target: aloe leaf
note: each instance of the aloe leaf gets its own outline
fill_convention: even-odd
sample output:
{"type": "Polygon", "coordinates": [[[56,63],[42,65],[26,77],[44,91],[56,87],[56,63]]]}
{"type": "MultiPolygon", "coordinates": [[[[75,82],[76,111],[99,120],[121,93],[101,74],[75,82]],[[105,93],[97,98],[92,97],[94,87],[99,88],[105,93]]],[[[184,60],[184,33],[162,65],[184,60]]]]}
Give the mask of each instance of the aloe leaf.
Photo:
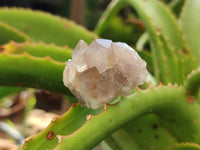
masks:
{"type": "Polygon", "coordinates": [[[27,36],[21,32],[14,28],[8,25],[7,24],[0,21],[0,35],[1,33],[0,40],[0,44],[4,44],[12,40],[16,41],[17,42],[31,41],[31,39],[27,36]]]}
{"type": "Polygon", "coordinates": [[[3,45],[2,44],[2,49],[4,49],[4,51],[10,54],[17,55],[23,54],[25,52],[32,56],[43,58],[45,57],[49,57],[54,60],[57,61],[61,62],[65,62],[69,59],[71,59],[72,50],[70,48],[66,47],[60,47],[53,44],[51,45],[47,45],[43,43],[31,43],[27,42],[23,43],[10,42],[10,43],[3,45]]]}
{"type": "Polygon", "coordinates": [[[157,31],[162,33],[166,38],[171,46],[174,47],[175,51],[177,51],[182,49],[184,45],[183,39],[181,34],[180,29],[176,20],[176,19],[168,7],[160,2],[159,2],[156,0],[147,0],[149,1],[141,0],[143,1],[143,5],[145,9],[145,10],[148,14],[148,15],[151,19],[151,20],[157,31]]]}
{"type": "MultiPolygon", "coordinates": [[[[165,9],[159,10],[155,9],[152,13],[152,9],[157,7],[154,7],[158,5],[159,5],[157,1],[153,1],[151,0],[147,2],[142,0],[143,1],[128,0],[129,4],[136,9],[136,10],[143,21],[148,32],[150,36],[151,49],[153,61],[154,72],[158,81],[161,81],[166,84],[171,80],[168,78],[170,77],[165,75],[171,71],[171,70],[168,63],[163,62],[168,58],[168,54],[167,56],[166,53],[170,49],[166,49],[163,45],[162,41],[159,36],[161,35],[170,37],[170,35],[164,35],[164,30],[166,34],[165,28],[162,23],[158,24],[155,28],[155,23],[153,22],[161,22],[160,16],[156,15],[155,11],[157,10],[157,13],[161,13],[158,11],[163,11],[162,13],[166,15],[167,17],[168,13],[166,13],[165,9]],[[150,6],[148,7],[152,7],[151,9],[147,9],[148,5],[150,6]],[[149,15],[150,13],[151,15],[151,16],[149,15]]],[[[175,57],[173,56],[175,54],[174,53],[171,53],[172,57],[168,59],[175,57]]],[[[177,78],[173,78],[173,80],[177,80],[179,78],[175,77],[177,78]]],[[[178,74],[173,72],[173,74],[177,76],[177,75],[178,74]]],[[[170,65],[172,67],[176,67],[170,65]]],[[[175,81],[170,81],[172,82],[174,82],[175,81]]]]}
{"type": "MultiPolygon", "coordinates": [[[[43,145],[45,149],[56,146],[55,150],[72,149],[76,149],[80,150],[91,149],[108,135],[129,121],[145,114],[149,113],[149,114],[153,113],[167,122],[171,119],[176,118],[176,125],[173,121],[167,126],[172,134],[177,138],[179,142],[186,142],[187,140],[199,143],[200,127],[200,118],[196,117],[199,115],[200,111],[199,107],[197,103],[188,103],[185,94],[184,90],[177,87],[167,87],[163,86],[163,87],[156,88],[143,91],[139,91],[132,96],[126,97],[119,103],[112,105],[107,105],[104,111],[96,115],[89,115],[87,120],[84,125],[84,121],[79,124],[80,120],[80,116],[85,109],[78,106],[74,107],[67,112],[60,119],[52,121],[48,128],[35,137],[27,140],[22,148],[27,150],[31,149],[32,150],[37,149],[38,145],[43,145]],[[76,124],[83,126],[73,133],[76,129],[73,128],[76,124]],[[62,128],[62,134],[56,132],[61,130],[62,128]],[[34,140],[38,142],[38,144],[34,144],[34,140]],[[75,130],[68,132],[72,130],[71,128],[75,130]],[[59,124],[57,127],[57,122],[59,124]],[[67,116],[67,119],[64,118],[67,116]],[[73,123],[71,119],[74,121],[73,123]]],[[[39,148],[42,150],[42,147],[39,148]]]]}
{"type": "Polygon", "coordinates": [[[65,93],[65,92],[69,93],[69,91],[63,84],[62,78],[65,65],[66,61],[71,58],[71,53],[72,51],[68,48],[64,48],[52,45],[24,43],[20,44],[18,43],[12,42],[2,46],[2,50],[3,50],[0,54],[0,79],[1,77],[0,84],[2,86],[15,86],[28,87],[39,88],[56,92],[65,93]]]}
{"type": "Polygon", "coordinates": [[[65,65],[64,63],[53,61],[50,57],[40,58],[35,57],[25,53],[21,55],[11,55],[4,52],[5,53],[0,53],[0,85],[3,86],[12,86],[29,87],[38,88],[56,92],[65,93],[65,92],[69,93],[69,92],[64,86],[62,80],[62,76],[65,65]]]}
{"type": "Polygon", "coordinates": [[[152,113],[159,114],[159,118],[166,119],[167,122],[170,118],[166,116],[168,115],[176,118],[176,124],[171,123],[168,127],[171,132],[181,141],[193,140],[195,142],[199,142],[199,136],[200,132],[199,127],[200,119],[197,117],[200,111],[197,103],[188,104],[185,96],[184,90],[178,88],[171,87],[162,87],[158,89],[153,89],[135,94],[134,96],[125,98],[119,103],[115,105],[108,106],[106,110],[100,114],[90,118],[83,127],[71,135],[63,136],[56,149],[56,150],[69,149],[77,149],[81,150],[86,149],[90,149],[94,146],[109,134],[114,131],[126,122],[141,115],[148,113],[152,113]],[[167,98],[165,97],[163,93],[167,93],[167,98]],[[181,127],[179,126],[180,124],[185,126],[181,127]],[[75,144],[80,142],[82,140],[81,144],[75,144]],[[112,115],[116,113],[118,115],[112,115]],[[195,119],[195,125],[193,122],[195,119]],[[84,138],[87,137],[87,139],[84,138]]]}
{"type": "Polygon", "coordinates": [[[197,69],[192,71],[192,73],[188,75],[188,79],[185,81],[185,85],[186,93],[191,96],[194,95],[196,95],[199,90],[200,86],[200,68],[197,69]]]}
{"type": "MultiPolygon", "coordinates": [[[[183,83],[183,75],[181,62],[179,56],[176,55],[176,53],[172,47],[170,47],[169,43],[167,41],[164,36],[160,35],[160,40],[162,43],[162,47],[161,51],[162,55],[161,54],[162,59],[162,63],[164,63],[165,69],[162,75],[163,76],[170,76],[166,79],[168,79],[167,83],[171,82],[173,83],[177,83],[179,84],[183,83]]],[[[164,82],[165,83],[166,85],[166,82],[164,82]]]]}
{"type": "Polygon", "coordinates": [[[78,41],[81,39],[89,43],[94,39],[98,37],[94,34],[88,31],[84,28],[66,19],[60,17],[54,16],[50,14],[42,12],[19,8],[1,8],[0,11],[0,20],[10,25],[11,26],[16,28],[27,35],[35,41],[37,42],[42,41],[46,43],[55,43],[56,45],[63,46],[67,45],[71,48],[74,48],[78,41]]]}
{"type": "Polygon", "coordinates": [[[89,115],[95,115],[101,112],[102,110],[103,109],[95,110],[87,109],[80,106],[80,104],[72,104],[70,110],[60,117],[58,117],[52,120],[51,124],[43,131],[40,133],[35,137],[30,138],[26,140],[22,148],[20,149],[26,149],[26,150],[30,149],[32,150],[36,150],[40,149],[41,150],[52,149],[58,144],[61,135],[68,135],[72,134],[77,130],[86,122],[88,114],[89,115]]]}
{"type": "Polygon", "coordinates": [[[140,150],[147,149],[161,150],[162,149],[163,150],[176,144],[176,138],[171,134],[169,130],[166,130],[166,128],[162,126],[162,125],[159,118],[154,114],[149,114],[138,118],[134,119],[130,122],[126,124],[122,127],[126,132],[137,144],[140,149],[140,150]],[[148,140],[144,140],[144,136],[148,138],[148,140]]]}
{"type": "Polygon", "coordinates": [[[150,35],[150,41],[152,49],[152,53],[155,73],[158,80],[159,79],[166,84],[170,81],[170,82],[174,83],[183,84],[183,81],[186,77],[187,73],[191,71],[192,67],[196,66],[196,62],[192,60],[190,53],[187,48],[185,44],[179,28],[177,22],[168,8],[160,2],[155,0],[144,1],[144,0],[141,1],[129,0],[130,5],[132,5],[137,11],[140,16],[144,22],[146,28],[150,35]],[[170,64],[166,63],[166,58],[167,60],[174,59],[170,64]],[[185,66],[191,66],[186,71],[185,66]],[[170,76],[173,74],[174,78],[170,78],[170,76]],[[159,63],[165,64],[160,66],[159,63]],[[165,47],[162,45],[166,45],[165,47]],[[167,78],[164,76],[168,76],[167,78]],[[176,35],[173,34],[176,33],[176,35]]]}
{"type": "Polygon", "coordinates": [[[191,50],[192,55],[199,60],[200,56],[200,45],[199,41],[200,37],[200,29],[199,31],[200,21],[199,17],[200,11],[200,1],[198,0],[186,0],[181,14],[180,23],[182,27],[186,42],[190,48],[191,50]]]}
{"type": "MultiPolygon", "coordinates": [[[[0,35],[1,33],[0,40],[0,44],[4,44],[10,41],[23,42],[28,41],[32,41],[28,36],[14,28],[5,23],[0,21],[0,35]]],[[[4,98],[2,97],[9,95],[13,93],[18,92],[22,90],[22,88],[14,87],[0,87],[0,98],[4,98]]],[[[0,51],[1,53],[4,49],[1,45],[0,47],[0,51]]]]}
{"type": "Polygon", "coordinates": [[[173,147],[168,150],[200,150],[200,145],[199,145],[195,143],[191,143],[187,142],[189,143],[183,143],[177,144],[173,147]]]}

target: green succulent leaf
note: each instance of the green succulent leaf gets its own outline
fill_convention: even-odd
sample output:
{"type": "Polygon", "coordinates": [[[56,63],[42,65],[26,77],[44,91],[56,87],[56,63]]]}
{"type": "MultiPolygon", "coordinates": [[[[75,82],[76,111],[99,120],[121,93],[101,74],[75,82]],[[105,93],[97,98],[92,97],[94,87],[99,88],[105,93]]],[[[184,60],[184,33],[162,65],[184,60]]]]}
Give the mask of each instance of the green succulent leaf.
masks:
{"type": "Polygon", "coordinates": [[[30,87],[43,89],[56,92],[65,93],[67,92],[67,90],[64,86],[62,80],[62,75],[65,65],[64,63],[54,61],[48,57],[42,58],[31,56],[26,53],[19,55],[11,55],[4,52],[5,53],[0,53],[0,85],[3,86],[13,86],[30,87]]]}
{"type": "Polygon", "coordinates": [[[200,119],[197,117],[200,112],[198,104],[196,103],[188,104],[184,91],[184,90],[174,87],[161,87],[157,89],[151,89],[146,91],[142,91],[132,96],[124,98],[121,102],[115,105],[107,106],[106,110],[99,114],[90,118],[86,123],[86,124],[73,134],[69,136],[63,136],[61,141],[55,150],[70,149],[77,149],[81,150],[86,149],[90,149],[93,147],[109,134],[114,131],[118,128],[132,119],[136,118],[147,113],[154,113],[167,122],[171,119],[176,118],[176,123],[172,122],[166,124],[170,131],[176,137],[179,142],[193,141],[199,143],[200,135],[199,125],[200,123],[200,119]],[[167,98],[165,97],[163,93],[167,93],[167,98]],[[80,142],[82,144],[75,144],[80,142]],[[112,115],[116,113],[118,115],[112,115]],[[185,130],[186,127],[189,130],[185,130]],[[87,137],[87,139],[84,138],[87,137]]]}
{"type": "Polygon", "coordinates": [[[181,144],[177,144],[173,147],[167,150],[200,150],[200,145],[193,143],[179,143],[181,144]]]}
{"type": "MultiPolygon", "coordinates": [[[[28,41],[30,42],[32,41],[28,36],[16,29],[3,22],[0,21],[0,34],[1,32],[0,40],[0,54],[3,50],[4,52],[4,48],[5,47],[1,46],[1,44],[4,44],[11,41],[22,42],[28,41]]],[[[22,90],[22,88],[14,87],[0,87],[0,98],[4,98],[2,97],[9,95],[13,93],[18,92],[22,90]]]]}
{"type": "Polygon", "coordinates": [[[200,1],[198,0],[186,0],[181,14],[180,23],[182,27],[184,35],[185,35],[185,39],[187,43],[191,50],[192,55],[199,60],[200,56],[200,41],[199,43],[200,36],[200,32],[199,28],[200,24],[200,18],[199,20],[200,14],[200,1]]]}
{"type": "Polygon", "coordinates": [[[70,48],[66,47],[60,47],[53,44],[51,45],[47,45],[43,43],[30,43],[28,42],[22,43],[11,42],[7,44],[1,46],[3,51],[5,52],[12,55],[20,55],[26,53],[32,56],[40,58],[50,57],[52,59],[56,61],[64,63],[65,62],[69,59],[71,59],[72,50],[70,48]]]}
{"type": "Polygon", "coordinates": [[[175,18],[170,11],[171,10],[160,2],[155,0],[151,0],[147,1],[143,0],[142,1],[128,0],[128,1],[132,7],[133,6],[136,10],[143,21],[145,25],[146,29],[150,36],[149,37],[150,42],[154,68],[154,72],[158,81],[162,81],[165,85],[166,84],[170,82],[175,83],[179,83],[179,84],[183,83],[183,74],[182,66],[181,57],[183,57],[183,47],[184,49],[183,39],[179,28],[177,22],[175,18]],[[176,35],[173,34],[176,33],[176,35]]]}
{"type": "Polygon", "coordinates": [[[162,3],[156,0],[147,0],[149,1],[141,0],[144,2],[142,2],[145,9],[145,11],[150,18],[157,31],[157,32],[161,32],[167,40],[167,41],[176,51],[182,49],[184,45],[182,36],[176,19],[170,10],[171,9],[162,3]],[[175,33],[177,34],[174,34],[175,33]]]}
{"type": "MultiPolygon", "coordinates": [[[[126,124],[121,128],[115,132],[111,135],[112,141],[113,142],[115,142],[115,145],[119,145],[119,149],[122,150],[128,150],[132,149],[136,150],[151,149],[157,150],[166,149],[176,144],[176,138],[164,127],[162,125],[159,118],[154,114],[148,114],[135,119],[134,119],[126,124]],[[130,144],[126,144],[130,142],[130,144]]],[[[107,139],[106,142],[112,146],[112,143],[110,143],[107,139]]]]}
{"type": "Polygon", "coordinates": [[[24,33],[30,37],[32,39],[37,42],[42,41],[49,44],[50,43],[55,43],[55,44],[60,46],[64,46],[68,45],[70,48],[74,48],[78,41],[81,39],[89,43],[94,39],[98,37],[94,34],[88,31],[84,28],[66,19],[60,17],[54,16],[50,14],[42,12],[19,8],[1,8],[0,11],[0,19],[1,21],[6,23],[24,33]]]}
{"type": "Polygon", "coordinates": [[[124,125],[122,128],[135,142],[141,150],[146,149],[163,150],[176,144],[176,139],[171,133],[171,132],[164,127],[161,122],[162,118],[160,118],[155,114],[150,114],[134,119],[130,122],[124,125]],[[146,137],[146,140],[143,138],[146,137]]]}
{"type": "Polygon", "coordinates": [[[1,32],[0,41],[0,45],[3,44],[4,44],[12,40],[18,42],[31,41],[31,39],[23,33],[12,27],[7,24],[0,21],[0,34],[1,32]]]}
{"type": "Polygon", "coordinates": [[[108,135],[129,121],[145,114],[149,114],[153,113],[157,115],[162,120],[166,120],[162,122],[169,130],[177,139],[178,142],[184,142],[191,141],[199,143],[200,136],[200,120],[197,116],[199,115],[200,111],[199,107],[197,103],[188,103],[185,94],[184,90],[177,87],[169,87],[163,87],[155,88],[144,91],[138,91],[135,95],[131,96],[125,98],[119,103],[112,105],[107,105],[104,111],[98,110],[99,114],[95,115],[90,112],[87,113],[88,117],[86,122],[86,117],[84,111],[88,109],[83,108],[78,105],[73,106],[68,112],[58,119],[54,119],[50,125],[42,132],[37,136],[26,141],[22,149],[31,150],[38,148],[38,145],[44,145],[44,149],[56,147],[55,149],[61,150],[66,149],[70,150],[74,149],[81,150],[91,149],[108,135]],[[175,118],[176,123],[172,122],[168,123],[164,123],[175,118]],[[81,115],[84,119],[80,119],[81,115]],[[34,144],[37,140],[38,144],[34,144]],[[188,130],[185,130],[186,126],[188,130]],[[77,131],[73,133],[76,129],[77,131]]]}
{"type": "Polygon", "coordinates": [[[192,71],[192,73],[188,75],[188,79],[185,81],[185,85],[186,93],[191,96],[194,95],[198,94],[197,92],[199,91],[200,85],[200,68],[197,69],[192,71]]]}
{"type": "Polygon", "coordinates": [[[88,115],[95,115],[101,112],[103,110],[101,109],[96,110],[88,109],[84,108],[80,106],[80,104],[73,103],[71,107],[65,114],[60,117],[54,118],[51,122],[49,126],[43,131],[36,136],[28,139],[25,142],[21,150],[38,150],[38,149],[42,150],[51,149],[55,148],[58,143],[59,143],[61,139],[60,139],[62,135],[70,135],[77,130],[86,122],[88,115]]]}

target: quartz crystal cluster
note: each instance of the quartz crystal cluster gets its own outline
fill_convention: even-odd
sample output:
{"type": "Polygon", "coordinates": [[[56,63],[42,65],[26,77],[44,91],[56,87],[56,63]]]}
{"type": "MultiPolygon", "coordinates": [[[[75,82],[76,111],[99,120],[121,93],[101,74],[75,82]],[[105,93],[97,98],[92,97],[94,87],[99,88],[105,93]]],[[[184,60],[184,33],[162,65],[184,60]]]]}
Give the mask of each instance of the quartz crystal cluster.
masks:
{"type": "Polygon", "coordinates": [[[72,59],[67,62],[63,75],[63,79],[65,86],[67,86],[80,102],[82,106],[89,108],[96,109],[102,107],[106,103],[108,103],[118,96],[125,96],[129,95],[133,88],[142,83],[147,77],[146,62],[140,58],[136,51],[129,46],[125,43],[119,42],[112,42],[111,40],[101,39],[95,39],[89,46],[82,40],[80,40],[72,54],[72,59]]]}

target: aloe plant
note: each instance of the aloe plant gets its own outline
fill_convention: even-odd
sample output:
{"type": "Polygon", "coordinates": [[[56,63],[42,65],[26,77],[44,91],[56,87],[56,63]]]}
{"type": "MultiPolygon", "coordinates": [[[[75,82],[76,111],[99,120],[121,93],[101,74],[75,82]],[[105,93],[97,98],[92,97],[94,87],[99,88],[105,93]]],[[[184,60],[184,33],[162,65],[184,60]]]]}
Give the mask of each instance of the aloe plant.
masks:
{"type": "Polygon", "coordinates": [[[18,8],[0,8],[0,45],[0,80],[1,90],[1,97],[20,89],[14,88],[9,89],[7,86],[39,88],[68,95],[72,100],[74,98],[68,89],[64,87],[62,80],[62,74],[67,60],[71,58],[72,50],[77,42],[82,39],[89,43],[94,39],[100,36],[104,30],[108,27],[110,19],[114,17],[123,7],[130,6],[135,10],[143,23],[145,28],[145,41],[150,44],[149,52],[141,51],[139,53],[146,61],[153,77],[159,85],[152,84],[152,82],[147,81],[144,86],[139,87],[132,95],[121,98],[121,100],[113,104],[106,104],[104,108],[95,110],[84,108],[77,103],[72,104],[71,108],[63,115],[52,120],[48,127],[37,135],[26,140],[21,150],[44,150],[48,149],[63,150],[86,150],[91,149],[101,142],[103,149],[128,150],[142,150],[147,149],[162,150],[196,150],[200,149],[200,120],[199,116],[200,112],[199,104],[200,100],[200,71],[199,67],[200,45],[199,41],[200,35],[198,14],[200,14],[200,0],[195,0],[185,1],[184,5],[180,5],[180,1],[167,5],[160,1],[156,0],[113,0],[105,11],[98,23],[94,32],[92,33],[81,27],[65,19],[45,13],[18,8]],[[179,12],[181,6],[183,7],[178,19],[172,12],[179,12]]]}

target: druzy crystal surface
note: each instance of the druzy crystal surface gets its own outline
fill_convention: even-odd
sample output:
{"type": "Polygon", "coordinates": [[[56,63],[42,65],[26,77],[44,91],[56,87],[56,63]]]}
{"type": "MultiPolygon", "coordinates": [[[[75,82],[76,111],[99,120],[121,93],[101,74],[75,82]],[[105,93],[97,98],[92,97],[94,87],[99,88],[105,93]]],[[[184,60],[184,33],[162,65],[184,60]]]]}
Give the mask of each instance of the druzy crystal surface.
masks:
{"type": "Polygon", "coordinates": [[[96,109],[102,107],[106,103],[108,103],[118,96],[125,96],[129,95],[133,88],[142,83],[147,78],[146,62],[140,58],[136,51],[129,46],[125,43],[119,42],[112,42],[111,40],[99,39],[95,39],[90,45],[86,44],[83,40],[80,40],[73,52],[72,59],[67,62],[63,75],[63,79],[65,86],[67,86],[80,102],[82,106],[89,108],[96,109]]]}

